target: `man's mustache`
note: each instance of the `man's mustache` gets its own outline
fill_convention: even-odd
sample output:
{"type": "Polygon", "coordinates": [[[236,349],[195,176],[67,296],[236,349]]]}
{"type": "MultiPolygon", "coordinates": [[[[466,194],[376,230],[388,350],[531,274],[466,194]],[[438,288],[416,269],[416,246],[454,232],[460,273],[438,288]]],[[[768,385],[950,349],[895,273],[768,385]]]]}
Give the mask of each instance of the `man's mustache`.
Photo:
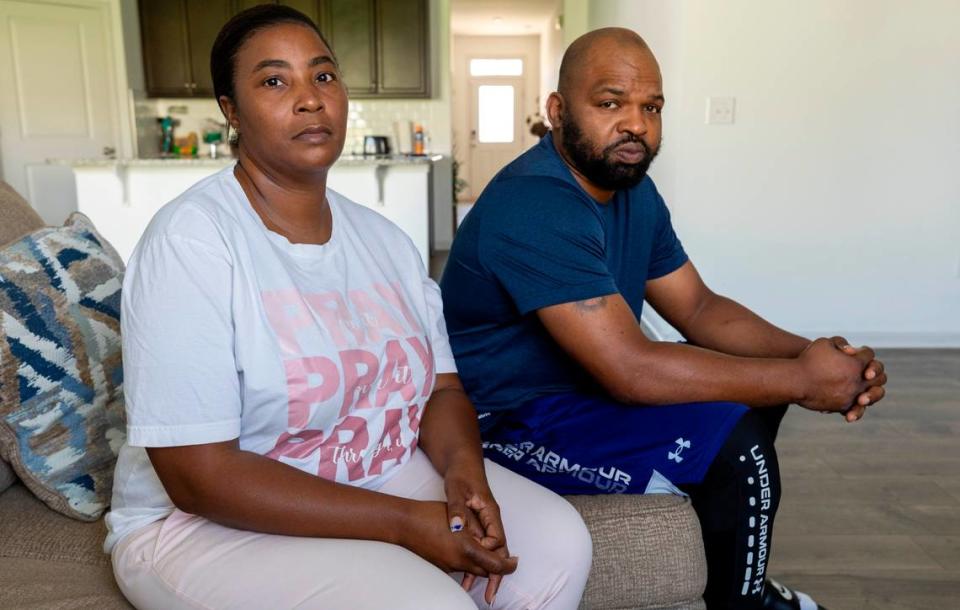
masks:
{"type": "Polygon", "coordinates": [[[649,159],[653,154],[653,152],[649,146],[640,137],[629,135],[603,149],[603,154],[606,155],[612,152],[619,147],[625,144],[640,144],[644,150],[644,159],[649,159]]]}

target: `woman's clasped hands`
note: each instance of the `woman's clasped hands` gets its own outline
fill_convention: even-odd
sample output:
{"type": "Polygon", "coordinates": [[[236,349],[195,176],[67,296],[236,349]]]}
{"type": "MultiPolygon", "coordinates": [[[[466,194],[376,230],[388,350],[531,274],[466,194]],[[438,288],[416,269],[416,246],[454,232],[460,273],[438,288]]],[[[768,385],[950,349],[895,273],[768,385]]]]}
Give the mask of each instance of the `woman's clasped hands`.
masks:
{"type": "Polygon", "coordinates": [[[483,599],[492,604],[504,576],[516,571],[519,558],[510,556],[498,505],[491,494],[482,466],[478,468],[450,466],[444,480],[447,502],[419,502],[411,529],[406,533],[409,539],[404,545],[447,572],[464,572],[462,587],[470,591],[478,577],[489,577],[483,599]]]}

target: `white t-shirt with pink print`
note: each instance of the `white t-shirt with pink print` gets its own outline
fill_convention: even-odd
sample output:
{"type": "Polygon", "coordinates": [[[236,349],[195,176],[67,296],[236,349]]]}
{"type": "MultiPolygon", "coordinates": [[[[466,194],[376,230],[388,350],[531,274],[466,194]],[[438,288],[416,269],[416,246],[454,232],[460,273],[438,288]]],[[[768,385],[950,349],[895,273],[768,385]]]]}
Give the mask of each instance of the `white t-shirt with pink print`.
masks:
{"type": "Polygon", "coordinates": [[[331,239],[324,245],[294,244],[267,229],[248,202],[230,166],[194,186],[157,213],[131,257],[124,282],[121,317],[128,435],[116,465],[111,513],[107,514],[107,552],[126,534],[169,515],[174,509],[143,448],[203,444],[238,439],[241,447],[330,480],[375,489],[415,452],[420,419],[438,373],[456,372],[446,333],[439,290],[427,275],[415,246],[397,227],[377,213],[327,190],[334,223],[331,239]]]}

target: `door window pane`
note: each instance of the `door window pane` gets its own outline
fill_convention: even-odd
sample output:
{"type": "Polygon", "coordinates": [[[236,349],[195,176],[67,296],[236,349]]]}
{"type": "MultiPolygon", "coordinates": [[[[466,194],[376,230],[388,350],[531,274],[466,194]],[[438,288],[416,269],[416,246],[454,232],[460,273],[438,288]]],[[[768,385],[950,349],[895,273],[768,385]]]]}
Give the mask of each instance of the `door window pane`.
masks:
{"type": "Polygon", "coordinates": [[[509,143],[514,141],[514,85],[480,85],[478,89],[478,138],[480,143],[509,143]]]}
{"type": "Polygon", "coordinates": [[[515,58],[517,59],[470,59],[470,76],[521,76],[523,73],[523,59],[515,58]]]}

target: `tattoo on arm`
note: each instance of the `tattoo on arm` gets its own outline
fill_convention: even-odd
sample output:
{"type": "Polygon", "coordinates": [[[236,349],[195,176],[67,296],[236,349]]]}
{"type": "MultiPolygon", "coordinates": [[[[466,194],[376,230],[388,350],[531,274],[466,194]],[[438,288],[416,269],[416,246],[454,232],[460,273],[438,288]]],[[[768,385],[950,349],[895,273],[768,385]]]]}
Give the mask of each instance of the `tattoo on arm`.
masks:
{"type": "Polygon", "coordinates": [[[605,307],[607,300],[607,296],[602,296],[594,298],[578,301],[574,303],[578,310],[582,312],[591,312],[605,307]]]}

